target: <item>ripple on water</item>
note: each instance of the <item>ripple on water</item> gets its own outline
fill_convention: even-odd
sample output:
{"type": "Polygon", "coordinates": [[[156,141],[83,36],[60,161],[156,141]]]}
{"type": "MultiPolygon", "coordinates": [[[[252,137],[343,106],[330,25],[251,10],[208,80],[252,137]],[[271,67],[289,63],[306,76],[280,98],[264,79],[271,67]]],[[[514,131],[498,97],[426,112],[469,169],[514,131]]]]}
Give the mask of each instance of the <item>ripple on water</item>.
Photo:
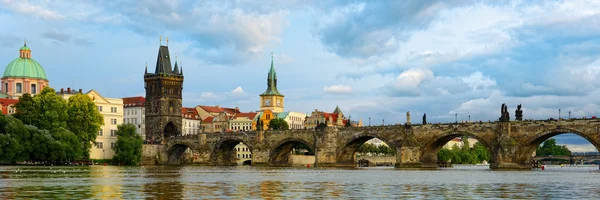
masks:
{"type": "Polygon", "coordinates": [[[600,172],[597,167],[561,167],[549,166],[546,170],[516,171],[493,171],[483,167],[459,167],[439,170],[415,171],[397,170],[393,168],[372,168],[350,169],[331,168],[323,169],[254,167],[249,166],[229,167],[166,166],[121,167],[115,166],[63,167],[41,167],[1,166],[0,171],[0,196],[4,199],[20,198],[33,199],[131,198],[155,198],[172,199],[201,197],[206,198],[310,198],[437,198],[469,199],[492,198],[523,199],[535,198],[554,199],[567,199],[575,197],[582,199],[600,199],[600,190],[596,188],[600,181],[600,172]]]}

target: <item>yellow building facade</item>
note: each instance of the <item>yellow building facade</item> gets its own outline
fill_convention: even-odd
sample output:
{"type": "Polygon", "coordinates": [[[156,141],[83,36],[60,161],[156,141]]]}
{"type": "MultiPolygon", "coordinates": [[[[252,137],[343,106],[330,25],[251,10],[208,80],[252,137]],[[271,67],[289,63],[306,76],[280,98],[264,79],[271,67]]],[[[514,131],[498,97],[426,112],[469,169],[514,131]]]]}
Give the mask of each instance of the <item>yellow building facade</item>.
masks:
{"type": "MultiPolygon", "coordinates": [[[[101,96],[96,90],[91,90],[84,94],[86,94],[93,100],[104,119],[104,124],[101,128],[96,139],[96,145],[93,146],[90,151],[90,159],[112,159],[115,153],[115,147],[117,140],[116,130],[117,132],[117,126],[123,123],[123,99],[119,98],[109,98],[101,96]]],[[[82,93],[82,90],[77,91],[67,88],[66,90],[62,89],[56,93],[67,101],[71,95],[72,96],[78,93],[82,93]]]]}

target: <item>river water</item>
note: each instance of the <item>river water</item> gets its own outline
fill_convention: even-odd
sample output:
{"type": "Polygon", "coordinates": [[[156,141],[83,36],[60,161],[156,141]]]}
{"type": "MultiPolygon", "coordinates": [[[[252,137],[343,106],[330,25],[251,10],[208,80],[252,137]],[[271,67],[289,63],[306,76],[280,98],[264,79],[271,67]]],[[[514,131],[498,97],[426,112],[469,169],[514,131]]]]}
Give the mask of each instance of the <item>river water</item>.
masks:
{"type": "Polygon", "coordinates": [[[440,199],[446,198],[457,199],[505,198],[514,199],[600,199],[600,172],[597,166],[579,167],[548,167],[544,170],[518,171],[500,171],[490,170],[483,166],[459,166],[452,168],[433,170],[400,170],[392,168],[364,168],[354,169],[332,168],[277,168],[244,166],[232,167],[178,166],[153,166],[131,167],[107,166],[72,167],[48,167],[0,166],[0,199],[24,198],[29,199],[80,199],[85,198],[108,199],[201,199],[205,198],[236,199],[312,199],[316,198],[363,199],[384,199],[397,198],[440,199]]]}

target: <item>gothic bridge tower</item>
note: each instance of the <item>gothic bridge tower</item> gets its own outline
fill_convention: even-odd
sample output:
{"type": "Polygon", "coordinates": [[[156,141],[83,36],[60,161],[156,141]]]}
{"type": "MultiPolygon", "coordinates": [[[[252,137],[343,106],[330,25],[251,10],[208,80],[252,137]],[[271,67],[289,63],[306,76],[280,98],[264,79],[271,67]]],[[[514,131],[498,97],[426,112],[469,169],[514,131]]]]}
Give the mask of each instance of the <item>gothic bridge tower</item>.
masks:
{"type": "Polygon", "coordinates": [[[157,61],[154,73],[148,73],[147,65],[144,78],[146,94],[145,111],[145,121],[146,139],[151,140],[156,140],[176,136],[180,136],[182,132],[182,91],[184,78],[182,68],[179,68],[176,60],[174,68],[171,68],[171,64],[168,46],[161,45],[159,49],[157,61]]]}

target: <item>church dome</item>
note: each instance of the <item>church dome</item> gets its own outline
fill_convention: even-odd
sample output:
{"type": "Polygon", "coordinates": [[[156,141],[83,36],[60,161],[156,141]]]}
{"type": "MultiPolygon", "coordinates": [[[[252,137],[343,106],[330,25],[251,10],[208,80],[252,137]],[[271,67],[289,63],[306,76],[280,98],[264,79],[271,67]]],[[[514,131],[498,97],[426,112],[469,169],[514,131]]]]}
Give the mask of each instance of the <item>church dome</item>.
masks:
{"type": "Polygon", "coordinates": [[[10,77],[27,78],[35,78],[47,80],[45,71],[42,67],[38,62],[31,58],[31,50],[25,44],[20,50],[20,57],[15,59],[7,65],[2,78],[10,77]]]}

